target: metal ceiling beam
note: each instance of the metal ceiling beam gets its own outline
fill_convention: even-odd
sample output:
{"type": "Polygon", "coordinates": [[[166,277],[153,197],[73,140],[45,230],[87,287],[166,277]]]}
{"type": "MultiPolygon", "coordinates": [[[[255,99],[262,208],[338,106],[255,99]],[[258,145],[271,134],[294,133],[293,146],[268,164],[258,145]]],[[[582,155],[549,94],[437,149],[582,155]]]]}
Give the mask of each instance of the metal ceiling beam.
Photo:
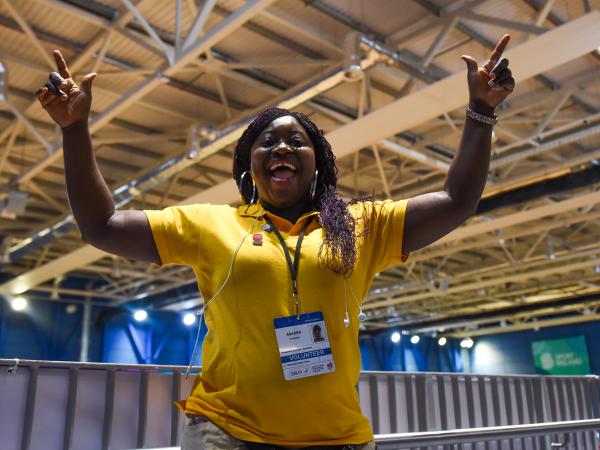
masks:
{"type": "MultiPolygon", "coordinates": [[[[578,312],[593,317],[587,320],[597,320],[594,310],[600,301],[600,297],[596,294],[588,294],[583,296],[569,297],[564,299],[527,303],[506,309],[493,309],[475,313],[457,314],[450,317],[411,323],[401,322],[396,325],[409,330],[413,333],[426,333],[444,329],[444,334],[457,336],[464,335],[475,336],[536,328],[536,324],[547,323],[545,319],[531,322],[532,319],[546,317],[559,314],[572,314],[578,312]],[[508,323],[497,326],[482,326],[489,324],[498,323],[503,321],[508,323]],[[511,328],[520,324],[523,328],[511,328]],[[588,308],[589,313],[584,313],[584,308],[588,308]],[[473,329],[478,325],[480,329],[473,329]]],[[[554,318],[552,324],[556,325],[586,321],[581,315],[554,318]]]]}
{"type": "Polygon", "coordinates": [[[469,238],[478,235],[504,229],[513,226],[547,217],[553,217],[558,214],[574,210],[578,208],[590,206],[600,202],[600,191],[598,191],[573,197],[565,200],[503,216],[498,217],[489,221],[483,221],[471,225],[467,225],[457,229],[436,242],[436,244],[445,244],[469,238]]]}
{"type": "MultiPolygon", "coordinates": [[[[501,285],[505,283],[514,283],[531,279],[541,279],[549,276],[563,274],[572,271],[583,270],[592,268],[598,265],[598,261],[594,259],[574,262],[567,264],[560,264],[547,268],[537,270],[522,272],[518,272],[501,277],[493,277],[489,279],[467,283],[461,283],[450,287],[445,291],[441,293],[445,295],[474,292],[482,288],[501,285]]],[[[371,298],[379,298],[379,300],[366,301],[363,305],[363,309],[367,310],[392,306],[397,304],[401,304],[405,305],[409,302],[418,302],[426,300],[432,297],[432,292],[422,292],[410,295],[401,295],[401,290],[392,290],[385,293],[388,298],[382,300],[383,294],[372,295],[371,298]],[[395,294],[399,295],[396,297],[391,297],[395,294]]]]}
{"type": "Polygon", "coordinates": [[[194,22],[190,29],[186,38],[182,46],[181,50],[185,52],[185,50],[191,46],[197,37],[203,30],[205,24],[216,3],[216,0],[206,0],[203,5],[201,10],[199,10],[194,22]]]}
{"type": "MultiPolygon", "coordinates": [[[[77,56],[70,66],[70,69],[73,75],[84,65],[102,43],[103,42],[105,33],[101,32],[94,37],[77,56]]],[[[118,28],[126,24],[131,18],[130,13],[125,13],[112,23],[106,21],[105,27],[109,28],[109,30],[118,28]]],[[[39,102],[35,98],[27,107],[22,114],[16,108],[13,112],[19,120],[27,114],[34,108],[39,108],[39,102]]],[[[50,67],[54,70],[55,65],[50,56],[44,49],[45,60],[52,62],[51,63],[50,67]]],[[[62,3],[55,0],[49,0],[56,5],[58,4],[62,5],[62,3]]],[[[41,33],[37,33],[32,28],[31,30],[36,38],[41,33]]],[[[15,120],[10,127],[15,126],[16,122],[15,120]]],[[[84,12],[83,14],[86,18],[88,17],[84,12]]],[[[44,73],[48,71],[48,69],[44,69],[44,73]]],[[[54,152],[54,147],[52,147],[52,152],[54,152]]]]}
{"type": "Polygon", "coordinates": [[[545,319],[533,321],[521,322],[504,326],[490,327],[481,328],[476,330],[470,330],[456,335],[473,337],[496,334],[529,330],[537,330],[543,328],[560,326],[600,320],[600,313],[591,313],[589,314],[580,314],[573,316],[562,317],[549,319],[545,319]]]}
{"type": "MultiPolygon", "coordinates": [[[[551,10],[555,2],[555,0],[546,0],[544,5],[540,11],[539,12],[536,18],[535,23],[536,26],[541,26],[551,12],[551,10]]],[[[589,9],[588,11],[585,12],[589,12],[589,9]]]]}
{"type": "MultiPolygon", "coordinates": [[[[222,21],[189,46],[187,50],[179,55],[177,60],[171,65],[164,66],[156,71],[154,75],[136,85],[105,110],[91,121],[89,127],[92,134],[96,132],[127,108],[150,92],[162,83],[165,76],[172,76],[185,67],[201,54],[207,51],[250,19],[256,14],[271,5],[276,0],[249,0],[230,16],[222,21]]],[[[62,148],[25,171],[16,181],[17,185],[34,177],[62,156],[62,148]]]]}
{"type": "MultiPolygon", "coordinates": [[[[208,141],[200,148],[190,150],[186,148],[185,153],[180,154],[141,176],[119,187],[112,192],[117,208],[121,207],[141,194],[167,180],[177,173],[211,156],[237,140],[248,123],[252,120],[251,116],[219,131],[213,130],[203,130],[213,137],[205,137],[208,141]]],[[[262,105],[259,109],[263,109],[274,104],[280,107],[291,109],[328,90],[344,81],[344,70],[337,67],[323,75],[320,73],[301,84],[282,92],[266,105],[262,105]]],[[[55,224],[41,230],[11,247],[10,254],[13,261],[20,258],[24,254],[53,238],[56,233],[63,233],[73,228],[74,224],[73,217],[69,215],[55,224]]],[[[364,70],[376,63],[378,58],[376,53],[371,52],[360,63],[364,70]]],[[[231,199],[227,203],[235,200],[236,196],[232,190],[231,199]]],[[[249,113],[253,115],[258,111],[251,110],[249,113]]]]}
{"type": "MultiPolygon", "coordinates": [[[[466,71],[462,71],[424,88],[417,92],[395,101],[347,125],[341,127],[326,135],[335,150],[338,158],[345,156],[388,137],[449,112],[467,103],[467,92],[465,84],[466,71]]],[[[505,55],[510,58],[513,71],[522,81],[593,51],[600,45],[600,28],[596,27],[600,20],[600,12],[594,11],[546,33],[508,51],[505,55]],[[552,53],[547,52],[548,47],[553,49],[552,53]]],[[[228,181],[215,187],[223,199],[222,203],[229,203],[237,198],[234,181],[228,181]]],[[[204,191],[184,202],[193,202],[195,197],[202,197],[213,203],[219,202],[216,198],[206,197],[210,191],[204,191]]],[[[465,232],[461,228],[445,239],[458,240],[465,232]]],[[[0,286],[0,291],[11,290],[11,281],[0,286]]],[[[67,270],[61,270],[48,278],[62,274],[67,270]]],[[[229,136],[228,142],[236,140],[229,136]]],[[[212,149],[202,149],[213,153],[212,149]]],[[[97,254],[98,259],[103,255],[97,254]]],[[[190,60],[196,56],[192,55],[190,60]]]]}
{"type": "Polygon", "coordinates": [[[6,283],[0,287],[0,292],[11,295],[18,295],[38,285],[55,278],[60,275],[79,268],[109,255],[96,248],[89,245],[86,245],[76,250],[17,277],[6,283]]]}
{"type": "Polygon", "coordinates": [[[11,1],[7,0],[2,0],[2,2],[12,15],[18,23],[25,33],[42,58],[47,64],[49,69],[54,69],[55,63],[46,50],[42,45],[34,32],[22,15],[15,5],[11,1]]]}
{"type": "MultiPolygon", "coordinates": [[[[466,35],[490,50],[492,50],[495,46],[495,42],[491,41],[474,29],[470,27],[461,21],[457,24],[457,28],[466,35]]],[[[443,18],[446,13],[443,8],[436,6],[435,3],[430,0],[414,0],[421,6],[436,16],[443,18]]],[[[553,90],[560,87],[556,82],[544,75],[540,74],[534,78],[543,84],[553,90]]],[[[598,112],[579,96],[575,95],[571,97],[573,101],[587,112],[591,113],[598,112]]],[[[556,16],[552,13],[549,13],[548,18],[550,20],[557,26],[561,26],[564,22],[556,20],[556,16]]],[[[529,3],[537,3],[537,0],[525,0],[529,3]]]]}
{"type": "MultiPolygon", "coordinates": [[[[9,295],[18,295],[38,285],[55,278],[65,273],[82,268],[98,260],[111,255],[90,245],[85,245],[69,253],[37,268],[27,272],[19,276],[0,286],[0,292],[9,295]]],[[[231,202],[231,191],[236,189],[233,179],[203,191],[179,204],[202,203],[222,203],[226,204],[231,202]]]]}
{"type": "MultiPolygon", "coordinates": [[[[339,128],[328,134],[328,139],[335,150],[338,158],[375,143],[381,139],[399,133],[465,105],[469,99],[466,84],[466,69],[382,107],[358,120],[339,128]]],[[[595,11],[543,34],[507,51],[505,55],[511,62],[511,68],[517,79],[521,82],[593,51],[600,46],[600,12],[595,11]]]]}
{"type": "MultiPolygon", "coordinates": [[[[483,222],[462,227],[438,241],[439,244],[448,243],[535,220],[595,204],[600,201],[600,192],[594,192],[563,201],[497,218],[491,221],[483,222]]],[[[86,265],[107,255],[107,254],[89,245],[87,245],[58,259],[26,273],[0,286],[0,292],[15,295],[19,294],[39,284],[75,269],[86,265]]],[[[236,199],[231,193],[236,191],[234,180],[228,180],[178,203],[182,204],[205,203],[224,204],[230,203],[236,199]]]]}
{"type": "Polygon", "coordinates": [[[474,13],[471,11],[462,11],[457,14],[461,19],[471,20],[482,23],[485,23],[508,29],[513,29],[533,34],[541,34],[548,30],[546,28],[535,25],[527,24],[490,16],[474,13]]]}
{"type": "MultiPolygon", "coordinates": [[[[589,220],[600,220],[600,212],[592,213],[584,213],[580,212],[570,214],[560,219],[554,218],[550,221],[544,221],[534,225],[512,229],[503,232],[502,238],[506,241],[518,238],[525,238],[529,236],[537,235],[539,241],[537,245],[544,240],[549,231],[567,227],[572,224],[583,223],[589,220]]],[[[498,245],[501,236],[487,235],[483,235],[476,240],[468,241],[463,241],[453,245],[450,249],[442,246],[436,245],[429,247],[424,252],[419,252],[411,256],[411,262],[425,261],[440,257],[456,254],[461,252],[474,251],[478,248],[483,248],[498,245]]],[[[530,248],[527,254],[520,258],[526,260],[536,251],[536,242],[530,248]]]]}
{"type": "Polygon", "coordinates": [[[142,14],[130,0],[121,0],[124,5],[126,6],[129,11],[136,19],[146,32],[163,50],[167,60],[171,66],[174,62],[174,53],[173,49],[165,44],[158,35],[152,26],[148,22],[142,14]]]}

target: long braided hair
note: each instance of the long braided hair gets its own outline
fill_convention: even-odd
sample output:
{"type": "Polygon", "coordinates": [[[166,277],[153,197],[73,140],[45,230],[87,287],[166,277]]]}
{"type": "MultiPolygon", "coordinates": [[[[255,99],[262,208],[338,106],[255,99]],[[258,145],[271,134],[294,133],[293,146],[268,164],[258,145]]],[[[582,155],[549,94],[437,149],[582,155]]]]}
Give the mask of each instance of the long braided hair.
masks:
{"type": "MultiPolygon", "coordinates": [[[[314,207],[320,213],[319,218],[325,232],[325,238],[319,251],[319,263],[327,267],[338,275],[349,276],[353,270],[356,259],[358,239],[367,232],[366,222],[361,232],[347,206],[356,200],[347,203],[337,195],[336,187],[338,170],[335,163],[335,156],[329,143],[325,138],[323,133],[305,114],[298,112],[292,112],[285,109],[273,107],[262,111],[247,127],[238,141],[234,152],[233,177],[238,187],[243,173],[250,170],[250,155],[252,147],[259,135],[272,121],[284,116],[292,116],[302,125],[311,139],[315,152],[316,168],[318,172],[318,177],[314,201],[314,207]]],[[[251,203],[253,195],[253,185],[246,176],[240,190],[244,203],[251,203]]]]}

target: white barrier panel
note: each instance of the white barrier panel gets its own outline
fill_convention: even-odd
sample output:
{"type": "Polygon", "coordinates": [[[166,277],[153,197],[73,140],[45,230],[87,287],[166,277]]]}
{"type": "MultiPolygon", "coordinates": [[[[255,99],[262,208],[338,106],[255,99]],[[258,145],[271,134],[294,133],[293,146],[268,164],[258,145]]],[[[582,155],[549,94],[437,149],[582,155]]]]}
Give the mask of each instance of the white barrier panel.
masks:
{"type": "MultiPolygon", "coordinates": [[[[184,377],[185,367],[30,361],[0,360],[0,441],[2,450],[65,450],[74,449],[97,450],[116,450],[178,446],[183,417],[173,402],[190,393],[195,374],[184,377]]],[[[492,376],[434,373],[363,372],[358,383],[359,396],[364,414],[371,419],[374,433],[379,435],[569,421],[599,418],[598,411],[600,385],[597,377],[492,376]]],[[[453,444],[451,448],[458,450],[510,450],[549,449],[553,443],[568,443],[567,449],[598,449],[596,434],[591,431],[577,431],[561,433],[552,431],[549,435],[472,443],[453,444]]],[[[448,446],[437,446],[420,448],[447,450],[448,446]]]]}
{"type": "MultiPolygon", "coordinates": [[[[600,384],[597,377],[498,376],[434,373],[363,372],[359,382],[359,395],[364,412],[370,417],[375,434],[407,433],[554,422],[600,418],[598,412],[600,384]]],[[[476,450],[537,450],[550,449],[552,443],[569,443],[564,448],[598,450],[596,433],[592,431],[584,432],[552,433],[545,436],[527,437],[473,444],[455,444],[452,449],[476,450]]],[[[444,450],[449,447],[440,446],[427,448],[444,450]]]]}
{"type": "Polygon", "coordinates": [[[191,389],[198,367],[186,379],[183,367],[51,362],[39,361],[21,361],[15,368],[15,360],[0,360],[0,450],[94,450],[144,448],[153,448],[178,444],[183,417],[173,402],[187,396],[191,389]]]}

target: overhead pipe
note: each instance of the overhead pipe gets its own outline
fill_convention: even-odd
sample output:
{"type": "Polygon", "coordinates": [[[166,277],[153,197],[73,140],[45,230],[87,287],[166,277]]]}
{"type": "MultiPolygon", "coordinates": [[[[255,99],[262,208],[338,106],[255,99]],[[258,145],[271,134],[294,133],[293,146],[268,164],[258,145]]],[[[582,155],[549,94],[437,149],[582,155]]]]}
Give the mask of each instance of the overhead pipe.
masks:
{"type": "MultiPolygon", "coordinates": [[[[562,308],[576,306],[584,306],[590,304],[597,304],[600,300],[599,294],[588,294],[585,295],[541,302],[528,303],[517,306],[468,314],[464,314],[459,317],[448,317],[440,319],[428,320],[404,324],[403,327],[411,331],[411,333],[424,333],[433,331],[442,328],[448,330],[467,326],[475,324],[483,324],[498,321],[510,315],[514,315],[537,311],[541,309],[554,309],[553,313],[544,314],[548,316],[563,314],[560,310],[562,308]]],[[[574,312],[570,310],[565,314],[571,314],[574,312]]]]}
{"type": "MultiPolygon", "coordinates": [[[[540,137],[547,138],[579,128],[579,130],[542,143],[527,147],[519,152],[505,156],[495,156],[520,145],[530,143],[530,138],[525,138],[520,141],[492,150],[492,155],[496,157],[490,162],[490,171],[517,161],[542,153],[583,138],[597,134],[600,130],[600,124],[597,123],[600,118],[600,112],[583,118],[577,119],[569,123],[543,132],[540,137]],[[570,139],[576,134],[576,138],[570,139]],[[587,128],[581,129],[582,126],[587,128]]],[[[541,174],[523,177],[515,182],[509,180],[501,182],[490,180],[489,188],[484,191],[483,198],[496,194],[496,192],[505,190],[507,185],[514,189],[529,185],[534,178],[534,182],[549,180],[566,171],[571,170],[568,165],[562,165],[556,170],[544,170],[541,174]]],[[[410,190],[402,190],[401,195],[408,197],[418,195],[428,190],[439,189],[444,179],[437,179],[426,184],[410,190]]],[[[579,157],[570,159],[570,167],[587,163],[591,160],[600,158],[597,149],[579,157]]]]}
{"type": "Polygon", "coordinates": [[[364,78],[364,73],[360,64],[361,59],[361,34],[358,32],[349,32],[344,39],[343,56],[343,61],[344,79],[347,81],[358,81],[364,78]]]}
{"type": "Polygon", "coordinates": [[[433,68],[432,66],[424,67],[417,61],[406,56],[402,51],[390,49],[379,42],[375,40],[371,39],[364,35],[360,35],[360,40],[361,48],[365,51],[371,50],[376,52],[387,64],[396,66],[413,77],[429,84],[436,82],[451,74],[441,68],[433,68]]]}
{"type": "Polygon", "coordinates": [[[595,125],[579,131],[565,135],[544,143],[534,146],[522,151],[509,155],[497,158],[490,162],[490,168],[491,170],[511,164],[540,154],[564,145],[590,137],[600,133],[600,124],[595,125]]]}

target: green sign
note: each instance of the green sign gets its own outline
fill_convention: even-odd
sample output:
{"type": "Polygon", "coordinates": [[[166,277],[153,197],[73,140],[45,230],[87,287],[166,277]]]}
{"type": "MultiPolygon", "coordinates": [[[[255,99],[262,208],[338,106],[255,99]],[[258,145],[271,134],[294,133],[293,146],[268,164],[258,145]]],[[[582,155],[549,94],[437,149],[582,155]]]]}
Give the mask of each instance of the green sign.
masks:
{"type": "Polygon", "coordinates": [[[532,348],[536,373],[544,375],[586,375],[591,373],[590,369],[589,360],[586,342],[584,336],[577,336],[568,338],[560,339],[538,341],[532,342],[532,348]]]}

